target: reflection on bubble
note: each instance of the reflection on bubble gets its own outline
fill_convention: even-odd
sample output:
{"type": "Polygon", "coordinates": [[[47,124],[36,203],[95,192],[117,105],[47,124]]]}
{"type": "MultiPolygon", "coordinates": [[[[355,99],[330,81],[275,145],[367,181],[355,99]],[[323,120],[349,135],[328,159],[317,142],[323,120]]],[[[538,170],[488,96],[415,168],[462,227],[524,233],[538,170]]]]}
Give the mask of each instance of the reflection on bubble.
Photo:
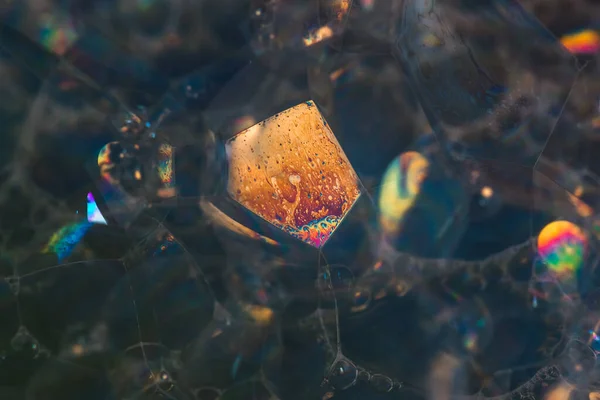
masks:
{"type": "Polygon", "coordinates": [[[102,224],[106,225],[107,223],[104,217],[100,211],[94,198],[93,194],[90,191],[87,195],[87,220],[91,223],[102,224]]]}
{"type": "Polygon", "coordinates": [[[401,155],[390,164],[383,178],[381,192],[379,198],[380,222],[382,230],[387,234],[398,234],[402,227],[402,219],[408,211],[413,205],[418,195],[421,191],[421,186],[427,174],[429,166],[427,159],[416,152],[408,152],[401,155]]]}
{"type": "Polygon", "coordinates": [[[563,46],[565,46],[572,54],[592,54],[597,53],[600,48],[600,35],[595,31],[589,29],[565,35],[560,40],[563,46]]]}
{"type": "Polygon", "coordinates": [[[587,245],[587,237],[578,226],[568,221],[554,221],[543,228],[538,237],[537,245],[540,256],[553,273],[557,275],[560,279],[568,279],[573,277],[582,266],[585,256],[587,245]]]}
{"type": "Polygon", "coordinates": [[[385,239],[397,250],[409,252],[423,256],[434,257],[450,255],[461,236],[461,230],[465,227],[467,197],[459,182],[451,177],[437,165],[431,162],[423,155],[417,152],[411,151],[402,154],[391,162],[383,177],[378,199],[379,225],[385,239]]]}
{"type": "Polygon", "coordinates": [[[69,18],[59,15],[45,14],[40,22],[39,41],[44,47],[50,51],[59,55],[63,56],[77,39],[78,35],[71,20],[69,18]]]}
{"type": "Polygon", "coordinates": [[[390,392],[394,387],[394,382],[389,377],[379,374],[375,374],[370,376],[369,382],[377,391],[384,392],[390,392]]]}
{"type": "Polygon", "coordinates": [[[482,352],[489,344],[493,335],[493,320],[487,307],[481,302],[475,302],[463,300],[456,311],[456,316],[450,322],[452,327],[458,335],[463,347],[467,352],[472,353],[482,352]]]}
{"type": "Polygon", "coordinates": [[[570,383],[574,385],[581,385],[585,384],[596,364],[596,354],[587,344],[577,340],[570,340],[567,344],[566,348],[559,358],[559,366],[562,376],[570,383]]]}
{"type": "Polygon", "coordinates": [[[25,326],[20,326],[10,342],[11,347],[16,351],[29,358],[30,359],[36,359],[40,357],[45,357],[49,356],[49,351],[41,345],[37,339],[31,334],[25,326]]]}
{"type": "Polygon", "coordinates": [[[53,253],[57,255],[59,262],[60,262],[71,255],[74,249],[81,241],[89,229],[93,224],[86,220],[81,222],[68,225],[61,228],[53,234],[49,241],[42,251],[45,253],[53,253]]]}
{"type": "Polygon", "coordinates": [[[173,167],[173,148],[167,144],[160,144],[158,152],[158,170],[159,178],[163,186],[159,189],[158,196],[163,198],[172,197],[175,195],[175,183],[173,167]]]}
{"type": "Polygon", "coordinates": [[[333,32],[330,27],[324,26],[308,33],[306,37],[303,38],[304,44],[306,46],[310,46],[314,44],[318,43],[333,36],[333,32]]]}
{"type": "Polygon", "coordinates": [[[228,216],[211,203],[201,199],[200,204],[201,208],[211,220],[214,224],[224,228],[229,232],[233,232],[239,235],[258,240],[270,245],[277,246],[279,245],[279,243],[268,237],[261,235],[249,228],[245,226],[228,216]]]}
{"type": "Polygon", "coordinates": [[[158,343],[145,342],[130,347],[125,350],[125,356],[119,360],[119,363],[113,366],[112,373],[110,377],[118,394],[124,397],[136,397],[155,394],[161,396],[174,397],[179,395],[179,391],[174,378],[174,374],[170,371],[176,371],[177,367],[173,365],[167,349],[158,343]]]}

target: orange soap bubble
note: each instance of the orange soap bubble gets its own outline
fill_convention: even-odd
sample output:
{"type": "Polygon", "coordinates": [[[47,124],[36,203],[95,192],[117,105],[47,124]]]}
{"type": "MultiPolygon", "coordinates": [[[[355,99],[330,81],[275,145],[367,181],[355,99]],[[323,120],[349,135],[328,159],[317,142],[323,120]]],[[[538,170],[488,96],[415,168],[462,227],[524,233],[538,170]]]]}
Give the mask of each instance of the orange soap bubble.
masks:
{"type": "Polygon", "coordinates": [[[312,101],[307,101],[276,114],[238,133],[227,142],[227,152],[229,159],[228,193],[237,202],[275,227],[316,248],[322,248],[361,195],[358,178],[331,129],[312,101]]]}

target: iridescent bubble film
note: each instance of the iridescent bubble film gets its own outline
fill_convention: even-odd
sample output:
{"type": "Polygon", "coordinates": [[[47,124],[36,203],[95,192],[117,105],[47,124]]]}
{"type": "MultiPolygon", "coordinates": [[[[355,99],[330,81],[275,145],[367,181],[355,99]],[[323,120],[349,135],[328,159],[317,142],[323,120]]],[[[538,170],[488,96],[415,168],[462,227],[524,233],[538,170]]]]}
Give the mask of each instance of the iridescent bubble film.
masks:
{"type": "Polygon", "coordinates": [[[576,225],[567,221],[555,221],[545,226],[538,236],[537,245],[539,253],[542,259],[549,267],[554,272],[559,275],[568,275],[573,274],[582,267],[587,246],[587,238],[581,229],[576,225]]]}
{"type": "Polygon", "coordinates": [[[103,224],[107,224],[106,220],[99,209],[94,197],[90,191],[87,195],[87,218],[88,222],[93,223],[103,224]]]}

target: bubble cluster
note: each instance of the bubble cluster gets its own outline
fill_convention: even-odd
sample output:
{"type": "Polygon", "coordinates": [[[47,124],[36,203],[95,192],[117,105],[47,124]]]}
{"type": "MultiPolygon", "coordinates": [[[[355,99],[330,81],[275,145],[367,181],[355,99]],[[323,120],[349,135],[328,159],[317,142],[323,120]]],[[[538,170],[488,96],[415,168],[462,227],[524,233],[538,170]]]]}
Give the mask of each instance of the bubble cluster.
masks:
{"type": "Polygon", "coordinates": [[[107,399],[256,400],[420,398],[434,400],[595,399],[599,396],[600,306],[598,264],[600,169],[597,165],[598,74],[593,60],[598,37],[589,27],[573,36],[570,22],[553,26],[532,3],[508,0],[472,1],[253,0],[249,2],[122,0],[93,2],[8,2],[1,11],[0,107],[5,133],[0,164],[0,398],[55,399],[107,399]]]}

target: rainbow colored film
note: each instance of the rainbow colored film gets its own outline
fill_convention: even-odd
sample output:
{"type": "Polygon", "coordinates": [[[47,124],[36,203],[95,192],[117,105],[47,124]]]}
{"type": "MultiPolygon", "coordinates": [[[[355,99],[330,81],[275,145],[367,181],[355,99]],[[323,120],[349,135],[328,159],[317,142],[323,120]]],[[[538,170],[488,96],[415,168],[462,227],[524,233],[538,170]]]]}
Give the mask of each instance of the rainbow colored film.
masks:
{"type": "Polygon", "coordinates": [[[227,143],[230,165],[228,191],[234,200],[283,231],[317,248],[321,249],[360,195],[357,176],[329,127],[312,101],[308,101],[277,114],[237,134],[227,143]]]}
{"type": "Polygon", "coordinates": [[[59,55],[64,55],[78,38],[78,35],[72,22],[69,18],[48,14],[43,18],[39,32],[39,42],[48,50],[59,55]]]}
{"type": "Polygon", "coordinates": [[[175,184],[173,168],[173,147],[167,144],[161,144],[158,150],[158,173],[162,186],[159,190],[158,195],[164,198],[173,197],[175,194],[175,184]]]}
{"type": "Polygon", "coordinates": [[[407,212],[414,204],[414,202],[421,190],[421,186],[423,181],[427,175],[429,166],[428,160],[418,152],[411,151],[402,154],[391,163],[385,173],[382,181],[382,185],[379,197],[380,223],[382,230],[388,234],[396,234],[401,228],[401,222],[407,212]]]}
{"type": "Polygon", "coordinates": [[[92,223],[101,224],[108,224],[99,209],[92,193],[90,191],[87,195],[87,218],[88,222],[92,223]]]}
{"type": "Polygon", "coordinates": [[[57,255],[59,263],[71,255],[74,249],[80,242],[93,224],[87,221],[88,220],[68,225],[55,232],[43,250],[44,253],[53,253],[57,255]]]}
{"type": "Polygon", "coordinates": [[[562,221],[555,221],[545,226],[539,234],[537,243],[539,255],[550,270],[560,277],[565,277],[573,275],[582,266],[587,248],[588,239],[582,230],[576,225],[568,221],[560,220],[562,221]]]}
{"type": "Polygon", "coordinates": [[[114,164],[111,159],[112,153],[111,149],[119,143],[117,142],[111,142],[104,145],[98,154],[97,161],[98,166],[100,169],[100,173],[103,179],[108,182],[114,183],[114,180],[111,176],[110,171],[114,168],[114,164]]]}
{"type": "Polygon", "coordinates": [[[561,38],[561,42],[572,54],[594,54],[600,50],[600,35],[596,31],[590,30],[585,30],[575,33],[566,35],[561,38]]]}

